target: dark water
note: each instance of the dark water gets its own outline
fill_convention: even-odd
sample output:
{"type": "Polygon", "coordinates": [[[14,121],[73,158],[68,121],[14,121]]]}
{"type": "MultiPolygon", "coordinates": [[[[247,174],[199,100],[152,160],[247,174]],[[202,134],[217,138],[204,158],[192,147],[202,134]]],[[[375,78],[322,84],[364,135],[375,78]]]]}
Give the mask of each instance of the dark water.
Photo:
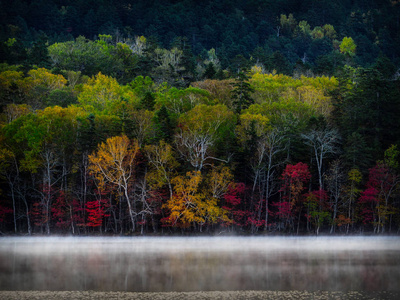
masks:
{"type": "Polygon", "coordinates": [[[400,237],[309,237],[305,238],[237,237],[165,238],[80,238],[50,237],[48,238],[0,238],[0,290],[52,290],[143,291],[156,292],[163,291],[260,290],[308,290],[347,291],[352,290],[372,292],[377,291],[400,291],[400,237]]]}

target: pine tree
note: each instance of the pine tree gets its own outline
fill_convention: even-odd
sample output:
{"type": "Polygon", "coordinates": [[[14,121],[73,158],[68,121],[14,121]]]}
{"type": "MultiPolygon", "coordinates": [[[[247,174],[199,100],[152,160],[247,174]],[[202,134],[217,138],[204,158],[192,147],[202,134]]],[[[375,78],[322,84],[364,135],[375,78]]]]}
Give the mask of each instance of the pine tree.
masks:
{"type": "Polygon", "coordinates": [[[207,66],[205,71],[203,75],[203,78],[206,79],[214,79],[216,75],[216,71],[214,67],[214,65],[211,61],[207,66]]]}
{"type": "Polygon", "coordinates": [[[166,107],[163,105],[155,114],[154,121],[156,129],[156,140],[159,141],[163,140],[167,142],[171,142],[172,140],[173,133],[174,129],[168,112],[166,107]]]}
{"type": "Polygon", "coordinates": [[[149,91],[145,93],[143,97],[140,101],[141,107],[147,110],[152,111],[154,110],[155,101],[155,97],[153,93],[149,91]]]}
{"type": "Polygon", "coordinates": [[[234,104],[236,108],[236,112],[239,113],[244,109],[248,108],[250,105],[254,103],[254,99],[252,99],[251,94],[254,90],[248,81],[248,78],[246,74],[242,71],[240,71],[233,86],[234,87],[232,91],[232,97],[234,100],[234,104]]]}

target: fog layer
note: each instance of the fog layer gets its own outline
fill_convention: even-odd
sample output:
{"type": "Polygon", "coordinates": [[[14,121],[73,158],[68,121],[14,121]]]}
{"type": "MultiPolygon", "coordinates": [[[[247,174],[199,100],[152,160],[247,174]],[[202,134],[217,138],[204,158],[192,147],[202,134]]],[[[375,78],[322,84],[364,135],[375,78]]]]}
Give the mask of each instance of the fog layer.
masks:
{"type": "Polygon", "coordinates": [[[305,238],[255,237],[210,237],[188,238],[147,237],[117,238],[57,237],[33,238],[0,238],[0,290],[54,290],[141,291],[156,292],[163,291],[238,290],[314,290],[347,291],[351,290],[366,291],[400,291],[400,239],[396,237],[309,237],[305,238]]]}

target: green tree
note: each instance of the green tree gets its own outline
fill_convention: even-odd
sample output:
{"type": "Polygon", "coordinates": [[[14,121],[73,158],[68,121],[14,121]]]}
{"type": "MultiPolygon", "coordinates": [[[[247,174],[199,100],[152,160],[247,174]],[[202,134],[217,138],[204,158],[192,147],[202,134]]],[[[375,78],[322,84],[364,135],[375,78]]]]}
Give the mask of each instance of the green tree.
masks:
{"type": "Polygon", "coordinates": [[[50,64],[50,59],[48,49],[48,38],[46,34],[42,33],[41,33],[37,39],[37,40],[33,42],[32,47],[29,49],[28,54],[28,60],[30,65],[35,65],[41,67],[48,67],[50,64]]]}
{"type": "Polygon", "coordinates": [[[83,85],[82,91],[78,96],[78,101],[86,111],[95,113],[105,112],[109,112],[121,101],[123,93],[123,89],[114,78],[113,78],[100,73],[88,80],[87,84],[83,85]]]}
{"type": "Polygon", "coordinates": [[[207,66],[204,72],[203,77],[205,79],[214,79],[216,75],[216,71],[214,67],[214,65],[211,61],[207,66]]]}
{"type": "Polygon", "coordinates": [[[339,47],[340,48],[340,52],[344,54],[346,56],[348,64],[350,63],[350,59],[354,57],[356,54],[356,49],[357,47],[354,41],[351,37],[344,37],[339,47]]]}
{"type": "Polygon", "coordinates": [[[185,159],[197,170],[202,170],[205,165],[210,165],[212,161],[226,161],[226,160],[210,155],[215,151],[214,147],[217,141],[223,139],[230,130],[233,130],[235,119],[233,112],[229,111],[227,107],[222,105],[209,106],[205,105],[197,105],[195,108],[184,114],[179,119],[180,126],[179,124],[180,131],[177,132],[175,136],[175,140],[178,150],[185,159]]]}
{"type": "Polygon", "coordinates": [[[254,103],[254,101],[251,95],[254,91],[253,87],[250,85],[248,76],[242,71],[240,71],[237,76],[236,80],[233,84],[232,97],[234,100],[233,104],[234,104],[237,113],[239,113],[244,109],[248,108],[250,105],[254,103]]]}
{"type": "Polygon", "coordinates": [[[159,141],[163,140],[169,143],[173,140],[172,139],[174,131],[174,127],[172,121],[168,112],[167,108],[163,105],[159,110],[155,112],[154,119],[155,132],[156,138],[155,136],[156,141],[159,141]]]}
{"type": "Polygon", "coordinates": [[[138,76],[129,85],[140,100],[140,107],[144,109],[152,111],[152,110],[154,110],[156,95],[155,97],[155,85],[151,78],[147,76],[146,77],[140,76],[138,76]]]}
{"type": "Polygon", "coordinates": [[[86,75],[91,76],[101,72],[107,75],[116,74],[119,72],[123,71],[122,61],[112,54],[115,50],[114,46],[105,44],[104,41],[96,42],[80,36],[73,41],[55,43],[48,47],[49,55],[51,60],[52,66],[61,70],[70,70],[78,72],[79,71],[86,75]]]}

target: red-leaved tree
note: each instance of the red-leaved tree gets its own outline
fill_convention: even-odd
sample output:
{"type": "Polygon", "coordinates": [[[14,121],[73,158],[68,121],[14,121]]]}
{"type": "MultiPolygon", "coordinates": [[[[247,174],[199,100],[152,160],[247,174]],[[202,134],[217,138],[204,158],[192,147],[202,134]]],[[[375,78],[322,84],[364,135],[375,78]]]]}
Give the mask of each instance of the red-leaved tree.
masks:
{"type": "Polygon", "coordinates": [[[228,211],[228,215],[230,219],[229,223],[224,225],[230,225],[243,226],[245,222],[244,219],[245,213],[240,207],[242,200],[242,198],[246,188],[244,183],[236,183],[228,185],[228,192],[223,195],[224,203],[222,208],[228,211]]]}
{"type": "Polygon", "coordinates": [[[391,215],[395,214],[396,211],[392,203],[394,195],[398,192],[397,188],[400,181],[400,176],[393,171],[387,163],[383,162],[378,162],[374,168],[369,169],[369,178],[366,186],[366,190],[362,192],[360,198],[359,198],[360,212],[361,217],[364,224],[372,224],[375,232],[377,233],[385,231],[385,226],[391,215]]]}
{"type": "MultiPolygon", "coordinates": [[[[282,196],[279,203],[273,203],[273,205],[277,211],[276,214],[279,220],[279,229],[283,227],[284,230],[289,226],[290,229],[294,229],[294,223],[296,216],[300,217],[302,207],[301,202],[301,197],[306,187],[307,182],[311,179],[311,174],[307,164],[306,164],[300,162],[295,165],[288,164],[282,174],[281,178],[283,182],[282,186],[280,190],[282,196]]],[[[297,227],[299,230],[299,222],[297,227]]]]}
{"type": "Polygon", "coordinates": [[[75,234],[76,230],[76,226],[81,226],[85,223],[81,214],[82,210],[81,206],[78,200],[74,198],[69,197],[68,194],[61,190],[59,191],[57,196],[51,207],[52,219],[56,221],[56,227],[65,230],[71,230],[72,234],[75,234]]]}
{"type": "Polygon", "coordinates": [[[85,206],[86,206],[87,218],[86,226],[91,227],[99,227],[101,232],[101,227],[103,223],[103,219],[111,215],[107,213],[107,210],[110,206],[109,200],[106,197],[108,193],[106,191],[96,190],[96,196],[97,199],[92,201],[88,201],[85,206]]]}

